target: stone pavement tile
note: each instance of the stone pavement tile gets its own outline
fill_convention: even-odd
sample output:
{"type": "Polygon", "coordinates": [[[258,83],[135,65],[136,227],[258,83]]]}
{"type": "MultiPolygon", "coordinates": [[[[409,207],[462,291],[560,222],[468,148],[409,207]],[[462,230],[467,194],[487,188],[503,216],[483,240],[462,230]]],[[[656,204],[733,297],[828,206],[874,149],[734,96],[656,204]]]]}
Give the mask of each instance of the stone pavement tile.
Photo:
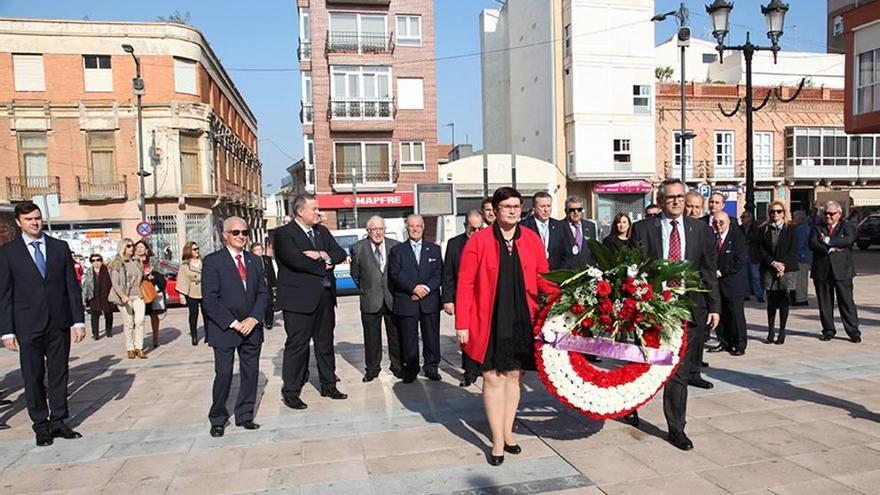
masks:
{"type": "Polygon", "coordinates": [[[365,434],[361,436],[365,456],[369,458],[383,456],[388,452],[394,452],[403,454],[458,447],[474,443],[470,439],[474,437],[473,433],[463,427],[458,428],[457,432],[469,438],[468,442],[443,426],[434,424],[426,426],[402,430],[365,434]]]}
{"type": "MultiPolygon", "coordinates": [[[[739,412],[761,411],[776,408],[785,405],[789,405],[790,401],[776,400],[751,391],[736,392],[721,394],[713,394],[708,399],[728,409],[720,414],[721,415],[739,412]]],[[[690,402],[688,405],[688,411],[690,414],[690,402]]]]}
{"type": "Polygon", "coordinates": [[[276,439],[278,434],[277,430],[270,430],[262,428],[260,430],[250,431],[227,426],[225,435],[219,438],[211,437],[209,431],[209,425],[204,425],[201,430],[201,435],[189,439],[192,444],[192,451],[208,449],[225,448],[239,446],[250,446],[265,443],[270,443],[276,439]]]}
{"type": "Polygon", "coordinates": [[[139,441],[128,443],[113,444],[103,458],[122,458],[180,452],[188,452],[193,446],[193,439],[189,438],[183,438],[179,439],[171,439],[159,441],[139,441]]]}
{"type": "Polygon", "coordinates": [[[694,452],[698,453],[702,456],[720,466],[728,466],[776,457],[773,454],[739,438],[737,436],[719,431],[698,434],[688,434],[695,446],[694,452]]]}
{"type": "MultiPolygon", "coordinates": [[[[428,452],[394,455],[389,451],[387,456],[366,458],[366,468],[371,478],[380,475],[387,475],[468,465],[478,465],[486,462],[486,452],[475,447],[461,447],[452,449],[436,450],[428,452]]],[[[524,449],[523,455],[527,454],[524,449]]]]}
{"type": "Polygon", "coordinates": [[[333,482],[351,480],[365,480],[369,478],[364,459],[312,464],[306,464],[295,466],[283,467],[271,469],[268,476],[268,488],[273,489],[293,487],[323,482],[333,482]]]}
{"type": "Polygon", "coordinates": [[[294,465],[302,464],[302,442],[298,441],[291,441],[287,442],[275,442],[248,447],[244,452],[240,469],[269,468],[284,467],[294,465]]]}
{"type": "Polygon", "coordinates": [[[703,471],[697,474],[726,490],[734,493],[738,492],[778,486],[822,478],[819,474],[783,459],[768,460],[734,466],[729,466],[713,470],[703,471]]]}
{"type": "Polygon", "coordinates": [[[799,423],[823,419],[833,420],[834,418],[847,415],[848,411],[839,404],[820,404],[809,402],[773,410],[775,412],[791,420],[799,423]]]}
{"type": "Polygon", "coordinates": [[[784,429],[795,433],[833,448],[837,448],[874,442],[878,440],[875,436],[835,423],[828,421],[823,420],[806,423],[801,423],[785,426],[784,429]]]}
{"type": "Polygon", "coordinates": [[[245,450],[244,448],[221,448],[219,449],[209,449],[189,452],[181,461],[175,474],[175,478],[184,478],[204,474],[210,474],[214,473],[222,476],[229,472],[235,472],[241,469],[242,460],[245,450]]]}
{"type": "Polygon", "coordinates": [[[858,431],[863,432],[874,437],[880,438],[880,414],[873,414],[869,413],[864,417],[854,417],[848,416],[831,419],[831,422],[858,431]]]}
{"type": "Polygon", "coordinates": [[[854,378],[850,379],[838,380],[834,382],[835,386],[849,390],[861,396],[876,395],[880,394],[880,383],[860,378],[854,378]]]}
{"type": "Polygon", "coordinates": [[[815,480],[776,487],[771,489],[773,494],[780,495],[862,495],[862,492],[830,479],[815,480]]]}
{"type": "Polygon", "coordinates": [[[64,465],[42,466],[12,470],[6,470],[0,478],[0,493],[41,492],[55,490],[67,490],[88,487],[98,488],[105,485],[122,465],[124,461],[117,459],[105,460],[96,462],[78,463],[72,463],[64,465]]]}
{"type": "Polygon", "coordinates": [[[205,474],[188,477],[174,477],[166,492],[168,494],[196,495],[200,494],[211,495],[249,493],[267,489],[269,473],[269,468],[263,468],[229,472],[222,476],[214,474],[205,474]]]}
{"type": "Polygon", "coordinates": [[[328,462],[341,461],[353,459],[363,459],[364,455],[364,448],[358,435],[350,436],[330,438],[321,438],[313,440],[302,440],[301,447],[302,462],[305,464],[316,464],[328,462]]]}
{"type": "Polygon", "coordinates": [[[880,469],[876,470],[846,475],[835,475],[829,476],[834,480],[858,490],[866,494],[873,495],[880,494],[880,469]]]}
{"type": "Polygon", "coordinates": [[[593,449],[577,454],[565,456],[565,460],[600,486],[648,478],[658,477],[660,474],[644,463],[618,447],[605,447],[597,449],[593,449]]]}
{"type": "Polygon", "coordinates": [[[697,418],[702,418],[712,416],[718,416],[728,414],[732,412],[731,408],[728,404],[717,401],[715,395],[706,395],[699,397],[689,397],[687,407],[687,411],[688,419],[697,418]]]}
{"type": "MultiPolygon", "coordinates": [[[[592,450],[605,447],[618,447],[641,443],[660,443],[664,440],[642,430],[626,425],[625,427],[611,428],[604,428],[591,434],[587,432],[574,438],[554,438],[550,436],[543,436],[544,440],[555,450],[564,456],[573,455],[592,450]]],[[[608,421],[609,425],[614,423],[608,421]]]]}
{"type": "Polygon", "coordinates": [[[86,462],[95,461],[102,458],[111,447],[111,444],[94,444],[83,439],[73,440],[56,439],[52,447],[35,447],[15,461],[9,468],[15,469],[26,467],[68,463],[75,462],[86,462]]]}
{"type": "Polygon", "coordinates": [[[564,490],[545,492],[549,495],[604,495],[607,493],[602,491],[602,490],[595,486],[589,486],[585,487],[564,490]]]}
{"type": "Polygon", "coordinates": [[[35,492],[41,495],[117,495],[121,494],[130,495],[154,495],[160,493],[164,493],[171,481],[170,478],[164,479],[153,478],[153,479],[142,480],[124,483],[112,483],[99,487],[84,487],[67,490],[58,490],[35,492]]]}
{"type": "Polygon", "coordinates": [[[827,449],[827,447],[823,444],[786,429],[774,427],[734,433],[734,436],[744,441],[749,444],[781,457],[819,451],[827,449]]]}
{"type": "Polygon", "coordinates": [[[110,484],[140,482],[147,482],[152,480],[161,479],[171,480],[186,458],[186,453],[173,453],[136,457],[126,459],[120,469],[115,473],[110,481],[110,484]]]}
{"type": "Polygon", "coordinates": [[[694,472],[719,467],[717,463],[713,462],[696,451],[683,452],[666,442],[658,443],[635,444],[619,447],[624,451],[637,459],[650,468],[664,475],[694,472]]]}
{"type": "Polygon", "coordinates": [[[32,442],[23,443],[25,442],[4,442],[0,444],[0,470],[4,470],[35,447],[32,442]]]}
{"type": "Polygon", "coordinates": [[[854,474],[873,470],[880,467],[880,452],[865,446],[857,446],[799,455],[787,458],[792,462],[796,463],[816,472],[825,474],[826,476],[854,474]]]}
{"type": "Polygon", "coordinates": [[[789,419],[777,414],[772,410],[765,410],[763,411],[754,411],[702,418],[707,423],[711,426],[720,430],[730,433],[735,433],[760,428],[777,427],[795,423],[789,419]]]}
{"type": "Polygon", "coordinates": [[[678,475],[660,478],[652,478],[625,482],[611,485],[605,484],[598,485],[602,492],[608,495],[642,495],[648,493],[655,495],[688,495],[697,494],[704,495],[727,494],[727,491],[700,477],[695,474],[690,473],[682,475],[678,475]]]}

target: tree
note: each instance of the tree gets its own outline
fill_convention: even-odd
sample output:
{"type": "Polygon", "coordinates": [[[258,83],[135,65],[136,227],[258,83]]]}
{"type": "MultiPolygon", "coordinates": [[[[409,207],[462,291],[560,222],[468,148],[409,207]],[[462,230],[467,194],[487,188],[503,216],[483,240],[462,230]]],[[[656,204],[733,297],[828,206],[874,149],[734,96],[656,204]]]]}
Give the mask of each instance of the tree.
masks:
{"type": "Polygon", "coordinates": [[[660,82],[668,82],[672,77],[674,73],[674,69],[670,66],[663,67],[655,67],[655,78],[660,82]]]}
{"type": "Polygon", "coordinates": [[[175,10],[173,14],[169,16],[157,16],[157,20],[161,22],[183,24],[187,25],[191,25],[191,16],[189,10],[182,14],[179,10],[175,10]]]}

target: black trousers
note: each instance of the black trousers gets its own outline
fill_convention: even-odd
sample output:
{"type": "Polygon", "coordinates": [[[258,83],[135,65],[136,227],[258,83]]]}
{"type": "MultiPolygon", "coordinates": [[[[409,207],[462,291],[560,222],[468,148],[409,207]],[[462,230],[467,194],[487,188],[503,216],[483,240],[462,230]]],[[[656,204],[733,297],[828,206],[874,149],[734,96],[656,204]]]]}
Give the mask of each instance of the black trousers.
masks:
{"type": "Polygon", "coordinates": [[[202,300],[189,297],[186,297],[188,312],[188,318],[191,338],[195,341],[198,337],[198,318],[201,307],[202,300]]]}
{"type": "Polygon", "coordinates": [[[689,365],[689,378],[701,378],[702,363],[704,359],[704,345],[708,332],[706,324],[707,313],[703,313],[697,317],[698,321],[688,323],[688,347],[686,351],[685,358],[689,365]],[[691,343],[691,338],[698,339],[693,341],[693,346],[691,343]]]}
{"type": "Polygon", "coordinates": [[[419,367],[419,354],[418,350],[419,334],[421,328],[422,350],[424,361],[423,368],[426,373],[432,373],[437,372],[440,359],[440,341],[439,336],[440,312],[434,313],[421,313],[416,316],[403,316],[397,315],[397,325],[399,333],[402,352],[403,366],[403,373],[405,378],[413,378],[418,375],[419,367]]]}
{"type": "Polygon", "coordinates": [[[285,342],[282,369],[283,384],[282,389],[282,397],[291,399],[299,397],[305,380],[305,375],[309,365],[309,343],[314,340],[314,350],[322,391],[335,387],[335,355],[334,344],[335,310],[332,294],[329,289],[324,289],[317,308],[311,313],[300,313],[284,311],[283,316],[287,337],[285,342]]]}
{"type": "Polygon", "coordinates": [[[727,297],[722,295],[721,302],[722,307],[719,339],[724,346],[730,349],[745,351],[747,346],[747,329],[744,308],[744,296],[740,297],[727,297]]]}
{"type": "Polygon", "coordinates": [[[264,328],[268,329],[272,328],[274,323],[275,307],[275,287],[268,287],[269,297],[269,301],[266,307],[264,318],[264,328]]]}
{"type": "Polygon", "coordinates": [[[45,328],[42,333],[30,342],[20,344],[19,355],[28,412],[35,432],[47,432],[59,427],[68,416],[68,401],[67,403],[69,361],[71,337],[69,329],[45,328]]]}
{"type": "Polygon", "coordinates": [[[361,317],[364,336],[365,360],[365,370],[367,374],[379,374],[383,352],[382,347],[382,324],[384,320],[388,347],[388,351],[390,359],[390,368],[392,372],[402,372],[401,353],[401,347],[397,327],[391,311],[384,303],[382,309],[376,313],[361,313],[361,317]]]}
{"type": "Polygon", "coordinates": [[[833,279],[823,281],[815,280],[815,289],[818,302],[823,335],[835,336],[833,305],[836,295],[839,312],[845,331],[850,338],[860,337],[858,313],[853,298],[853,283],[852,279],[838,281],[833,279]]]}
{"type": "MultiPolygon", "coordinates": [[[[692,322],[688,324],[687,347],[685,355],[675,373],[664,387],[663,404],[664,414],[667,421],[668,430],[669,434],[679,434],[684,432],[686,421],[686,410],[688,394],[688,381],[694,376],[699,374],[703,345],[703,333],[697,331],[697,326],[692,322]]],[[[705,329],[705,319],[701,326],[705,329]]]]}
{"type": "Polygon", "coordinates": [[[214,347],[215,373],[212,394],[213,401],[209,413],[209,419],[211,426],[224,426],[229,418],[229,413],[226,405],[230,392],[233,375],[233,369],[236,349],[238,351],[240,383],[234,411],[236,424],[240,424],[246,421],[253,420],[256,400],[259,370],[259,361],[261,350],[261,344],[255,344],[245,339],[237,348],[220,348],[214,347]]]}
{"type": "Polygon", "coordinates": [[[99,335],[100,331],[99,330],[100,319],[103,313],[105,324],[105,333],[108,337],[112,335],[113,319],[113,311],[108,312],[90,311],[90,315],[92,334],[96,339],[99,335]]]}

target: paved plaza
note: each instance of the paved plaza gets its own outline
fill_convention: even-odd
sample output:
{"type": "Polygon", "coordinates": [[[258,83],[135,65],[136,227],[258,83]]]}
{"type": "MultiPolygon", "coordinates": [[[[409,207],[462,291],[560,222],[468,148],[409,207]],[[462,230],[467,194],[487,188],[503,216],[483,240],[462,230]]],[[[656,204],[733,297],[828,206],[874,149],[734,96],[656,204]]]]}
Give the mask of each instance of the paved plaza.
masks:
{"type": "Polygon", "coordinates": [[[880,494],[880,291],[880,250],[857,253],[856,295],[865,340],[859,346],[849,342],[841,330],[832,342],[820,342],[817,307],[793,308],[789,337],[784,346],[762,345],[766,315],[753,301],[748,308],[750,343],[745,357],[707,353],[711,365],[704,374],[717,385],[710,391],[691,389],[687,431],[697,448],[683,453],[664,441],[665,428],[659,396],[642,410],[642,424],[638,429],[617,421],[595,422],[571,412],[548,395],[534,373],[528,374],[516,430],[523,454],[507,457],[502,467],[490,467],[485,459],[487,428],[478,385],[459,389],[458,356],[451,318],[443,316],[441,382],[400,383],[385,369],[373,383],[362,384],[363,354],[357,297],[342,297],[337,314],[337,367],[346,401],[335,401],[318,396],[315,364],[302,398],[310,407],[304,411],[289,410],[280,401],[283,330],[279,322],[267,335],[262,357],[257,419],[263,428],[253,432],[230,426],[223,438],[210,438],[207,417],[213,368],[211,351],[206,345],[190,346],[184,308],[173,308],[163,323],[160,347],[145,360],[125,360],[122,335],[72,346],[70,381],[71,425],[84,434],[83,440],[57,440],[51,448],[36,448],[25,408],[16,354],[0,351],[1,390],[14,404],[0,409],[0,416],[14,428],[0,433],[0,493],[224,494],[247,493],[432,494],[436,493],[487,494],[550,493],[579,494],[880,494]]]}

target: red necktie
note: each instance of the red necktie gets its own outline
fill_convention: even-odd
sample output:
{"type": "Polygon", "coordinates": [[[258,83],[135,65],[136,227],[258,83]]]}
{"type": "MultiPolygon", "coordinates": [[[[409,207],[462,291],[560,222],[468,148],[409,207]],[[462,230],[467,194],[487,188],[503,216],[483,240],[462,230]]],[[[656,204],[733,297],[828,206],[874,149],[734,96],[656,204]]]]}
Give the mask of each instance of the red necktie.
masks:
{"type": "Polygon", "coordinates": [[[717,234],[716,241],[716,250],[718,254],[721,254],[723,247],[723,242],[721,234],[717,234]]]}
{"type": "Polygon", "coordinates": [[[242,254],[237,254],[236,257],[237,266],[240,277],[243,282],[246,281],[246,276],[247,274],[246,269],[242,261],[242,254]]]}
{"type": "Polygon", "coordinates": [[[832,225],[830,226],[829,227],[829,237],[833,237],[834,233],[835,227],[836,226],[832,225]]]}
{"type": "Polygon", "coordinates": [[[680,235],[677,228],[678,222],[677,220],[671,220],[670,224],[672,228],[669,237],[669,243],[668,260],[673,261],[682,261],[682,251],[680,235]]]}

